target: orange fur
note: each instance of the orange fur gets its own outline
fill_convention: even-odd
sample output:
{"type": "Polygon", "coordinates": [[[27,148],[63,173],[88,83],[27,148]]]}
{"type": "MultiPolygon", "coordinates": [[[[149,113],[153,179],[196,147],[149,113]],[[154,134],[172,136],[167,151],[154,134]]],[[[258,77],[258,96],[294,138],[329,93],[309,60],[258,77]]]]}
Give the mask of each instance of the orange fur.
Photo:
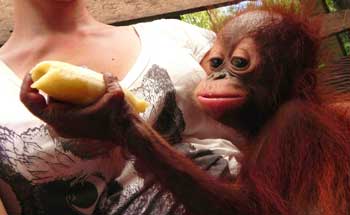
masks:
{"type": "MultiPolygon", "coordinates": [[[[126,138],[130,151],[136,155],[158,178],[162,184],[171,190],[174,194],[186,207],[191,214],[197,214],[224,215],[228,214],[243,215],[307,214],[334,215],[345,214],[350,211],[350,130],[348,115],[329,105],[331,97],[322,96],[318,72],[320,38],[319,33],[319,22],[314,23],[309,20],[310,8],[300,7],[296,10],[294,4],[289,8],[264,3],[261,7],[252,6],[236,15],[237,16],[252,10],[261,10],[281,15],[282,19],[280,23],[267,26],[268,30],[258,29],[250,35],[257,41],[262,57],[266,62],[260,68],[263,75],[270,79],[274,90],[270,109],[256,132],[247,137],[247,141],[253,148],[253,152],[242,161],[242,168],[237,181],[233,182],[224,182],[213,178],[201,170],[183,156],[175,152],[150,128],[137,119],[133,120],[134,126],[130,126],[130,136],[126,138]]],[[[248,121],[248,126],[253,126],[257,122],[248,121]]]]}

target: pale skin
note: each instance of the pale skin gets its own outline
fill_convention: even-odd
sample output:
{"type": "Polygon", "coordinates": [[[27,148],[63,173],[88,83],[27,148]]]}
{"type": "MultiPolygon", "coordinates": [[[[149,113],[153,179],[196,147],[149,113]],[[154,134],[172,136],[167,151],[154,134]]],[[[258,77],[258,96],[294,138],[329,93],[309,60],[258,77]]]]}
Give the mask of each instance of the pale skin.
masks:
{"type": "Polygon", "coordinates": [[[14,30],[10,38],[0,50],[0,58],[15,72],[18,77],[23,78],[28,71],[37,63],[43,60],[59,60],[78,65],[83,65],[100,72],[110,72],[119,79],[123,79],[136,60],[140,50],[140,43],[137,35],[133,28],[129,26],[123,27],[115,27],[104,24],[97,21],[87,12],[85,0],[18,0],[13,0],[14,4],[14,30]]]}
{"type": "MultiPolygon", "coordinates": [[[[121,27],[110,26],[97,21],[91,16],[86,8],[86,0],[79,0],[13,0],[14,6],[14,30],[11,36],[0,50],[0,59],[6,63],[19,78],[23,79],[33,66],[44,60],[57,60],[79,65],[86,66],[93,70],[106,73],[107,72],[118,78],[119,80],[123,79],[136,60],[140,51],[140,42],[136,33],[133,28],[129,26],[121,27]]],[[[116,169],[121,169],[121,166],[116,169]]]]}
{"type": "MultiPolygon", "coordinates": [[[[103,73],[107,72],[120,80],[124,78],[138,57],[140,50],[140,42],[136,33],[133,28],[129,26],[121,27],[110,26],[97,21],[89,13],[86,8],[86,0],[13,0],[14,6],[14,30],[11,36],[8,40],[0,49],[0,59],[11,68],[20,79],[24,79],[26,75],[34,65],[44,60],[57,60],[79,65],[86,66],[93,70],[98,71],[103,73]]],[[[107,144],[104,146],[88,146],[85,148],[93,151],[97,147],[104,147],[108,150],[112,147],[115,169],[115,178],[119,175],[125,164],[125,161],[121,155],[121,147],[107,144]]],[[[81,114],[88,116],[96,114],[96,110],[110,109],[113,102],[113,97],[104,96],[95,106],[86,109],[84,113],[78,111],[74,114],[81,116],[81,114]]],[[[28,103],[33,103],[41,99],[37,91],[33,90],[32,97],[30,97],[28,103]]],[[[48,110],[56,107],[58,105],[42,103],[40,107],[48,110]]],[[[10,200],[6,201],[5,197],[0,197],[6,202],[11,202],[10,200]]]]}

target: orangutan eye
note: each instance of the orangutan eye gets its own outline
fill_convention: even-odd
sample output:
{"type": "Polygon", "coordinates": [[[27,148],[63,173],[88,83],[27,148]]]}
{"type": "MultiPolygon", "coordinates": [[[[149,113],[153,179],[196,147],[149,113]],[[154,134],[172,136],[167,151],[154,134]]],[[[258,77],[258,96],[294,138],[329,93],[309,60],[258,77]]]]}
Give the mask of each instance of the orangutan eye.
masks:
{"type": "Polygon", "coordinates": [[[210,59],[210,66],[213,68],[217,68],[223,64],[223,60],[220,58],[214,58],[210,59]]]}
{"type": "Polygon", "coordinates": [[[241,57],[233,57],[231,61],[231,63],[235,68],[235,69],[239,70],[243,70],[247,68],[249,65],[249,60],[246,59],[241,57]]]}

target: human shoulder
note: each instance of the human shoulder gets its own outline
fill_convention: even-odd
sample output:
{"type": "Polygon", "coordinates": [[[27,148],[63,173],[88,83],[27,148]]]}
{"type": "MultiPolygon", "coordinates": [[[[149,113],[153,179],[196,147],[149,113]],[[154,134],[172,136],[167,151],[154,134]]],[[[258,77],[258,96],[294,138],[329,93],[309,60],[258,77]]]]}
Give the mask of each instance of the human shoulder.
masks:
{"type": "Polygon", "coordinates": [[[207,40],[211,40],[215,39],[215,33],[209,30],[205,29],[199,27],[185,22],[180,20],[174,19],[161,19],[150,22],[148,22],[136,24],[136,26],[141,26],[144,28],[150,29],[150,31],[154,30],[154,33],[163,34],[169,35],[169,36],[179,40],[180,39],[188,39],[196,37],[206,37],[207,40]]]}
{"type": "Polygon", "coordinates": [[[192,25],[180,20],[174,19],[161,19],[155,21],[143,23],[136,24],[135,28],[142,33],[146,33],[147,35],[151,36],[153,40],[157,38],[164,40],[166,40],[170,43],[175,44],[179,47],[187,48],[199,62],[205,54],[211,47],[216,37],[215,32],[192,25]]]}

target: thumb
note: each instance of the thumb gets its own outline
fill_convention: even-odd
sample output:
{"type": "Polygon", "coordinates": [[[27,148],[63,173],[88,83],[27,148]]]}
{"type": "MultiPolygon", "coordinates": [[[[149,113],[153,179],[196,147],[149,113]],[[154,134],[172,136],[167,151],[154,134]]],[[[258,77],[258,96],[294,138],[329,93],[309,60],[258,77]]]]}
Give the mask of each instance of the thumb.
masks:
{"type": "Polygon", "coordinates": [[[42,118],[42,114],[47,107],[47,104],[45,98],[41,95],[37,89],[31,88],[31,85],[33,82],[31,78],[31,75],[28,73],[25,77],[22,83],[20,94],[20,99],[22,103],[26,106],[26,108],[36,116],[40,118],[42,118]]]}

